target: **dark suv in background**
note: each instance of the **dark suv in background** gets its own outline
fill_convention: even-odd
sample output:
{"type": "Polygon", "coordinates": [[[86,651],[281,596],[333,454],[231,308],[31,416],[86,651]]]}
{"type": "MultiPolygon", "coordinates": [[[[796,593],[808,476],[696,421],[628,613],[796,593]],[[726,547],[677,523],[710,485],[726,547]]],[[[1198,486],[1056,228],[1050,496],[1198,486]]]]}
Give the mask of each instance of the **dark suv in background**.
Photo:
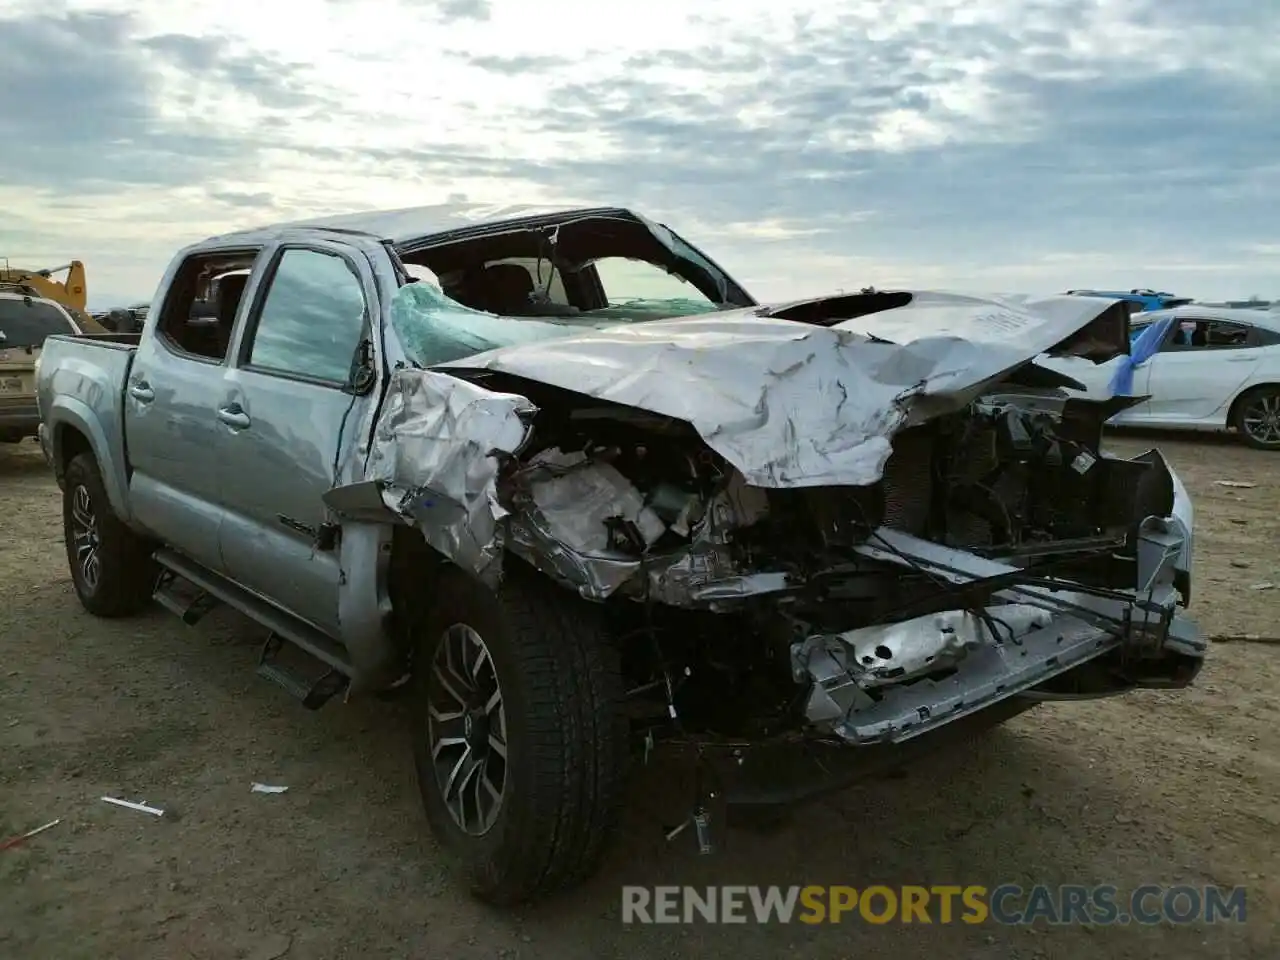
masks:
{"type": "Polygon", "coordinates": [[[53,301],[33,295],[23,287],[5,284],[0,286],[0,441],[10,443],[36,436],[40,419],[36,401],[35,375],[44,339],[51,334],[78,334],[83,332],[65,309],[53,301]]]}

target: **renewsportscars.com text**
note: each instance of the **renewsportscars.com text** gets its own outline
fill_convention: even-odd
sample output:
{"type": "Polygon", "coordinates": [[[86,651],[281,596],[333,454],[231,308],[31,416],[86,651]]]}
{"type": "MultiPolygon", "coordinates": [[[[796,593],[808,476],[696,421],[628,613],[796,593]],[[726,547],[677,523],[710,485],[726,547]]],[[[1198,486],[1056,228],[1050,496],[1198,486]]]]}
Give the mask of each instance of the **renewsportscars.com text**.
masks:
{"type": "Polygon", "coordinates": [[[1023,925],[1035,923],[1103,925],[1246,922],[1245,888],[1239,887],[1141,885],[1123,894],[1117,886],[1039,885],[1027,888],[1011,883],[990,887],[980,885],[888,886],[812,886],[622,887],[622,923],[793,923],[818,924],[843,922],[929,924],[980,924],[1023,925]]]}

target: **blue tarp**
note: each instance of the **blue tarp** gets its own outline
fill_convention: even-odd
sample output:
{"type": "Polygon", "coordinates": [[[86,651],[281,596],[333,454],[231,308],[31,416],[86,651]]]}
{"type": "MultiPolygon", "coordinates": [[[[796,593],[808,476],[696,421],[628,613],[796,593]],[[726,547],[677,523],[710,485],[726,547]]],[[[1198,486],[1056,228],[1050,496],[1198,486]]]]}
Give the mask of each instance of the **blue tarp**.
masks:
{"type": "Polygon", "coordinates": [[[1176,317],[1165,317],[1149,323],[1136,339],[1132,341],[1129,355],[1121,358],[1121,362],[1112,379],[1110,389],[1113,396],[1132,396],[1134,370],[1153,356],[1163,342],[1171,325],[1175,322],[1176,317]]]}

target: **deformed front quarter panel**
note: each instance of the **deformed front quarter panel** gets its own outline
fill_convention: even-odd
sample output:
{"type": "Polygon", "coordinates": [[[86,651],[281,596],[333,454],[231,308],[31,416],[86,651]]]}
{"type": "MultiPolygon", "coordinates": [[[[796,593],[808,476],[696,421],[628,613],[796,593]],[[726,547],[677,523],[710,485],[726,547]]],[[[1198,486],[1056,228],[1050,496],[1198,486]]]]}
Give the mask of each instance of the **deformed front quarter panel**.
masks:
{"type": "Polygon", "coordinates": [[[491,583],[496,578],[502,547],[498,523],[507,513],[498,500],[497,480],[502,460],[516,453],[525,443],[536,407],[523,396],[494,392],[446,374],[427,370],[405,369],[393,373],[382,413],[376,427],[366,478],[380,484],[387,507],[420,530],[430,545],[462,568],[491,583]]]}

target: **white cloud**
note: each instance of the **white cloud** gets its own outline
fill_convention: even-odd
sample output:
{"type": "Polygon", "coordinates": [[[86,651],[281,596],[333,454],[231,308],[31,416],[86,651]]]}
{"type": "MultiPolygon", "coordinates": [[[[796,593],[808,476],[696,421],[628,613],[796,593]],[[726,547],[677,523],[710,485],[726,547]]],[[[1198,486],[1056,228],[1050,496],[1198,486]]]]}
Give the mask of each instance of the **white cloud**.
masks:
{"type": "Polygon", "coordinates": [[[905,284],[971,289],[1060,289],[1072,286],[1161,286],[1213,298],[1276,287],[1274,229],[1280,209],[1280,123],[1275,122],[1274,91],[1280,79],[1280,6],[1224,0],[1210,18],[1194,0],[929,0],[772,3],[759,0],[590,4],[570,0],[305,0],[167,4],[149,0],[0,2],[0,86],[22,95],[0,119],[0,255],[30,265],[85,259],[94,301],[146,296],[175,245],[234,227],[323,213],[421,204],[470,215],[511,204],[621,203],[660,217],[701,245],[759,296],[787,297],[840,287],[905,284]]]}

